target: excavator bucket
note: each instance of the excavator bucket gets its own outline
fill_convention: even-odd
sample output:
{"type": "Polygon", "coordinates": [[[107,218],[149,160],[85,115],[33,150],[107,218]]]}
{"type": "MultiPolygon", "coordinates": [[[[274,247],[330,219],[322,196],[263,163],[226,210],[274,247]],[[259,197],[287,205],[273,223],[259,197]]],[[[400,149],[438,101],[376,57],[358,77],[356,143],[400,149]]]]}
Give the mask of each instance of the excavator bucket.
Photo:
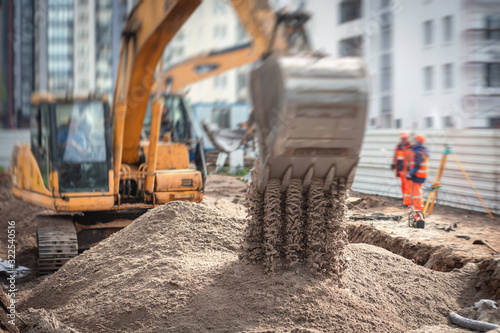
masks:
{"type": "Polygon", "coordinates": [[[367,80],[362,60],[355,58],[336,59],[311,56],[277,58],[270,56],[252,72],[250,85],[259,151],[249,188],[248,202],[251,219],[247,228],[244,248],[247,258],[253,261],[263,261],[268,271],[272,272],[279,267],[290,267],[301,263],[322,274],[340,274],[344,268],[343,250],[347,242],[343,221],[347,191],[352,184],[364,132],[367,104],[367,80]]]}

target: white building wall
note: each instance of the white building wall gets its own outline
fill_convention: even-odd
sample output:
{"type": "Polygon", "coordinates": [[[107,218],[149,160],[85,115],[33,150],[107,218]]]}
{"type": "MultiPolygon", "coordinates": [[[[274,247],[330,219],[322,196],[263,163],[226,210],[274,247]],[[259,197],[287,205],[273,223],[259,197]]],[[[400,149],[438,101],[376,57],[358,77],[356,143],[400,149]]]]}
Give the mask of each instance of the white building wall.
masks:
{"type": "Polygon", "coordinates": [[[489,118],[500,117],[500,97],[491,97],[499,94],[500,88],[489,88],[485,86],[484,64],[473,63],[479,61],[500,62],[500,42],[484,40],[484,31],[471,32],[470,28],[485,28],[485,16],[490,15],[500,15],[500,1],[493,0],[392,0],[388,8],[382,10],[382,0],[363,0],[361,18],[341,24],[339,11],[341,0],[308,0],[307,7],[314,16],[307,26],[315,49],[322,49],[335,56],[339,55],[339,41],[356,36],[362,36],[362,54],[366,62],[371,83],[371,89],[367,128],[396,127],[396,119],[400,120],[400,128],[411,129],[427,129],[426,117],[432,118],[432,128],[445,128],[444,117],[451,117],[453,128],[477,128],[489,126],[489,118]],[[391,88],[383,93],[381,85],[381,58],[382,54],[391,54],[392,58],[391,88]],[[382,48],[382,32],[389,16],[392,34],[390,51],[382,48]],[[432,91],[424,91],[423,70],[425,66],[432,66],[434,74],[432,91]],[[433,20],[433,43],[428,46],[424,45],[423,23],[428,20],[433,20]],[[444,42],[444,30],[443,17],[452,16],[453,25],[451,41],[444,42]],[[452,64],[453,87],[445,90],[443,64],[452,64]],[[381,101],[383,96],[392,96],[391,114],[381,114],[381,101]]]}

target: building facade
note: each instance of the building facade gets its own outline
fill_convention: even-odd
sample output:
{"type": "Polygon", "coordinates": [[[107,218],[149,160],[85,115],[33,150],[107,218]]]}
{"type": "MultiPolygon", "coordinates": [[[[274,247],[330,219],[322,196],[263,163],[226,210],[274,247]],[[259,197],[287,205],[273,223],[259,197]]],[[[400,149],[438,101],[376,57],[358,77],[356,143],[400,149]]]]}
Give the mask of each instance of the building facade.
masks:
{"type": "Polygon", "coordinates": [[[478,128],[499,127],[500,113],[500,1],[490,0],[338,0],[334,1],[311,0],[306,3],[314,16],[310,31],[316,46],[338,56],[362,56],[366,62],[371,82],[368,127],[375,128],[429,129],[434,128],[478,128]]]}
{"type": "Polygon", "coordinates": [[[41,0],[36,2],[37,15],[42,16],[47,23],[36,26],[35,83],[35,89],[59,93],[87,94],[92,93],[113,95],[114,82],[118,65],[121,36],[127,17],[135,2],[131,0],[41,0]]]}

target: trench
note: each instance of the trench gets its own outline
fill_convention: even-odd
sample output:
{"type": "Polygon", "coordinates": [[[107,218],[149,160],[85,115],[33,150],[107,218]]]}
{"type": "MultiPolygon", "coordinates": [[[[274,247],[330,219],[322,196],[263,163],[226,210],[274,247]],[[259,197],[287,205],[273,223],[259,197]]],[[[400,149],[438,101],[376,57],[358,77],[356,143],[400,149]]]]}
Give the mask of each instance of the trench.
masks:
{"type": "Polygon", "coordinates": [[[407,259],[411,260],[417,264],[436,271],[447,272],[461,268],[468,263],[476,263],[478,267],[477,277],[475,286],[477,290],[484,290],[493,299],[500,301],[500,257],[494,257],[486,259],[481,259],[459,255],[453,252],[452,249],[443,245],[435,246],[412,241],[403,237],[394,237],[385,232],[368,225],[356,224],[348,224],[347,227],[348,238],[350,243],[365,243],[383,248],[395,254],[400,255],[407,259]]]}

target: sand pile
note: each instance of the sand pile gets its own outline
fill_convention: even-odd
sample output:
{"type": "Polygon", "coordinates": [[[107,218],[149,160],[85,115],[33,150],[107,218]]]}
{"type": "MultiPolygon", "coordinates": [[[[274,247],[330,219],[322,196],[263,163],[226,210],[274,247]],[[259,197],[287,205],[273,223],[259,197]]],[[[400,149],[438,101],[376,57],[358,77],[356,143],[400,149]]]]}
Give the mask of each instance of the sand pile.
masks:
{"type": "Polygon", "coordinates": [[[59,321],[81,332],[325,332],[402,332],[428,325],[446,325],[448,311],[457,311],[471,304],[476,267],[472,263],[459,270],[447,273],[432,271],[380,248],[363,244],[350,244],[345,252],[350,262],[339,287],[332,279],[291,272],[279,272],[272,276],[265,274],[262,266],[239,261],[238,252],[246,220],[217,209],[194,203],[174,202],[150,211],[136,220],[131,226],[115,234],[92,249],[68,262],[63,268],[37,286],[21,303],[20,309],[26,311],[30,308],[44,309],[59,321]]]}

